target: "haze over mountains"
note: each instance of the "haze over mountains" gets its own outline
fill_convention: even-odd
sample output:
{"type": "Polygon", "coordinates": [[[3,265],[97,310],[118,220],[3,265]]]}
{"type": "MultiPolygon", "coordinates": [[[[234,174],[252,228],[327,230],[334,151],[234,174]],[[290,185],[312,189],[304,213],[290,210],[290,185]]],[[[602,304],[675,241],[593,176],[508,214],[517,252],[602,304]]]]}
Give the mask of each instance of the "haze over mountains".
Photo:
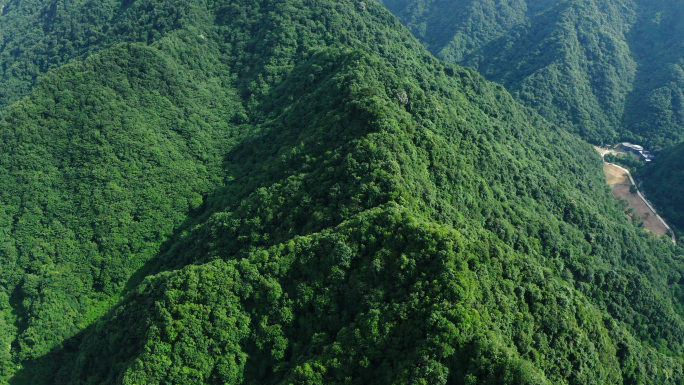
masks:
{"type": "Polygon", "coordinates": [[[680,1],[630,0],[517,0],[511,1],[489,0],[482,1],[468,0],[382,0],[438,58],[472,67],[489,79],[501,83],[523,103],[534,108],[547,119],[597,144],[628,140],[641,143],[657,150],[684,140],[684,9],[680,1]]]}
{"type": "Polygon", "coordinates": [[[1,1],[0,36],[2,119],[0,123],[0,367],[3,379],[15,384],[339,384],[678,384],[684,377],[684,253],[667,239],[654,237],[632,222],[604,184],[600,157],[587,143],[517,101],[504,88],[467,69],[441,61],[431,55],[394,16],[375,2],[319,0],[103,1],[1,1]]]}

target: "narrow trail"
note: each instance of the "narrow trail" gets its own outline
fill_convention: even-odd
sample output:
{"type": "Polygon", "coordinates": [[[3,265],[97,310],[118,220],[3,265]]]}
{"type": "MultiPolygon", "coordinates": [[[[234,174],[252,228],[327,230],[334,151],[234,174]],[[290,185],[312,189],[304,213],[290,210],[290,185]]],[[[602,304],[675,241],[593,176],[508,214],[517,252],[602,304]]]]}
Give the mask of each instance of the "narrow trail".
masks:
{"type": "MultiPolygon", "coordinates": [[[[674,233],[670,227],[657,212],[653,206],[645,197],[642,192],[637,189],[637,193],[639,197],[644,203],[653,213],[660,222],[664,225],[666,229],[670,231],[672,241],[676,246],[677,242],[674,233]]],[[[599,150],[601,156],[604,163],[615,167],[625,172],[629,179],[632,185],[637,186],[629,170],[619,165],[605,161],[605,155],[608,151],[604,152],[599,150]]]]}

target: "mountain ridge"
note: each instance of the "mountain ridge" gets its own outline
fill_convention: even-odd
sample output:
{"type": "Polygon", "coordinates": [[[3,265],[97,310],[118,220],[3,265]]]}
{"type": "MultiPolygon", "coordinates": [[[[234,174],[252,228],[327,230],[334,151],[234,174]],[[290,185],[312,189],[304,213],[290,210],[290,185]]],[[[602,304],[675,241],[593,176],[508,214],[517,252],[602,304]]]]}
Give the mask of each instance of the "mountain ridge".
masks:
{"type": "MultiPolygon", "coordinates": [[[[437,61],[377,3],[313,1],[207,3],[205,22],[177,29],[151,43],[124,42],[54,71],[2,119],[1,135],[27,132],[12,151],[46,151],[46,142],[62,150],[61,142],[29,136],[37,131],[56,136],[84,132],[72,156],[110,167],[103,190],[124,201],[82,202],[101,217],[81,216],[79,222],[102,223],[104,230],[132,226],[130,232],[97,230],[99,255],[66,261],[58,239],[46,237],[64,214],[49,198],[32,205],[28,192],[43,191],[48,198],[60,191],[52,181],[70,175],[55,165],[52,178],[36,177],[18,205],[45,226],[26,228],[36,235],[13,237],[32,246],[12,252],[7,235],[16,232],[14,211],[4,210],[2,258],[15,264],[0,273],[5,282],[13,276],[15,286],[0,295],[4,328],[3,374],[16,383],[469,383],[603,383],[610,382],[673,383],[682,376],[681,250],[633,226],[604,186],[600,158],[591,147],[518,104],[503,88],[466,69],[437,61]],[[92,110],[93,95],[105,95],[105,105],[118,101],[123,117],[142,111],[124,130],[123,141],[104,163],[95,156],[107,149],[101,140],[122,130],[105,110],[92,110]],[[135,228],[146,216],[164,218],[163,222],[151,221],[149,254],[113,253],[146,233],[135,228]],[[129,170],[136,166],[159,197],[142,194],[129,170]],[[160,147],[133,146],[136,131],[157,139],[160,147]],[[51,111],[67,93],[74,97],[58,121],[51,111]],[[45,321],[62,334],[41,334],[45,321]],[[48,305],[73,305],[71,313],[48,305]],[[108,208],[131,207],[131,213],[112,211],[108,208]],[[164,179],[164,173],[176,169],[179,173],[164,179]]],[[[43,157],[16,158],[4,147],[0,175],[9,195],[24,178],[22,171],[43,157]]],[[[77,172],[94,172],[87,162],[77,172]]]]}

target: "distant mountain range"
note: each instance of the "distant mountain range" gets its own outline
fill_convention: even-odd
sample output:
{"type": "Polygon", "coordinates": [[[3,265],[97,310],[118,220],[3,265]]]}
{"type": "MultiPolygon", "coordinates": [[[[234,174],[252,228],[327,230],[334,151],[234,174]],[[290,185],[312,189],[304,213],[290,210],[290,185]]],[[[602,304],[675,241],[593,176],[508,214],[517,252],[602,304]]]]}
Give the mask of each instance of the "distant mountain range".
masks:
{"type": "Polygon", "coordinates": [[[404,0],[383,0],[384,4],[413,32],[430,51],[443,60],[472,67],[489,79],[501,83],[523,103],[534,108],[547,119],[597,144],[627,140],[642,143],[656,150],[684,140],[684,8],[680,1],[626,0],[404,0]]]}

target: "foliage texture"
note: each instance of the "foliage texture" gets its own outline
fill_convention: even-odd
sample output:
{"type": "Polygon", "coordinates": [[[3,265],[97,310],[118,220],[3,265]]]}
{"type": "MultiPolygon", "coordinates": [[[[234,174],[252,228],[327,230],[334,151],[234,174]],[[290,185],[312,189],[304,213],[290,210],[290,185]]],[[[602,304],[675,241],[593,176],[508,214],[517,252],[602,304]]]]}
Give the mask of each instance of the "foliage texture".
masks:
{"type": "MultiPolygon", "coordinates": [[[[102,19],[57,23],[52,27],[101,32],[101,39],[65,48],[38,79],[3,77],[15,86],[0,124],[0,261],[0,361],[3,378],[15,384],[603,384],[607,383],[678,384],[684,377],[684,262],[681,249],[634,226],[604,185],[600,159],[594,149],[520,104],[503,88],[466,69],[437,60],[380,4],[329,0],[205,1],[139,1],[108,4],[102,19]]],[[[4,4],[3,20],[40,15],[17,2],[4,4]]],[[[24,52],[39,52],[44,38],[27,39],[24,52]]],[[[35,36],[51,33],[45,20],[37,18],[35,36]]],[[[16,54],[12,59],[36,64],[39,56],[16,54]]],[[[45,9],[63,9],[65,2],[56,2],[45,9]]]]}

